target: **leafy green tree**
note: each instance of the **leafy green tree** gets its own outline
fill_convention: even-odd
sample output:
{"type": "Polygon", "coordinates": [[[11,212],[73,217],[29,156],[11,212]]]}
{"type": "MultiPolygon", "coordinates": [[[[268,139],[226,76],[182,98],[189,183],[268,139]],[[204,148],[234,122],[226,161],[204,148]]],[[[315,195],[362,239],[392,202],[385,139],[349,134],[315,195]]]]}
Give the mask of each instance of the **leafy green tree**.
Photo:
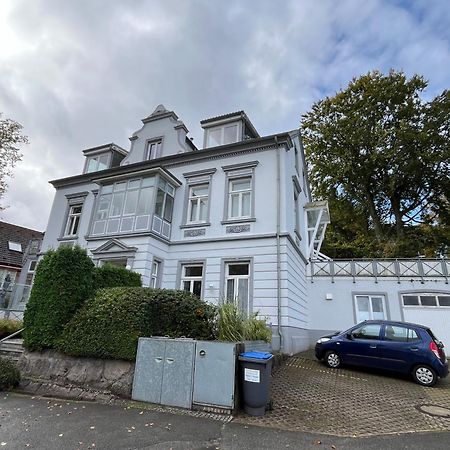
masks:
{"type": "Polygon", "coordinates": [[[28,143],[28,138],[22,134],[22,125],[10,119],[2,119],[2,115],[0,112],[0,199],[7,189],[6,177],[12,175],[12,170],[17,162],[20,161],[22,156],[19,149],[18,145],[28,143]]]}
{"type": "Polygon", "coordinates": [[[387,75],[374,71],[352,80],[347,87],[335,95],[316,102],[302,119],[302,132],[310,169],[313,192],[317,198],[332,199],[331,206],[332,221],[338,220],[337,227],[330,227],[330,231],[335,231],[343,239],[347,233],[353,234],[354,239],[363,238],[376,254],[383,252],[383,246],[393,235],[397,242],[402,241],[410,227],[419,224],[435,225],[448,223],[450,188],[450,90],[427,102],[420,97],[428,85],[422,76],[415,75],[408,79],[404,73],[391,70],[387,75]]]}

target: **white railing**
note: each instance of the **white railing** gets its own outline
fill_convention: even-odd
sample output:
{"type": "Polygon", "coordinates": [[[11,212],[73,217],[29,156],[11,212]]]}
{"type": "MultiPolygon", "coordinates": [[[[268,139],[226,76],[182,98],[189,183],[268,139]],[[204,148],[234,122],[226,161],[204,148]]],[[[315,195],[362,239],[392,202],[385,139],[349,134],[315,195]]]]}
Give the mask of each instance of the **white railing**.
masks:
{"type": "Polygon", "coordinates": [[[379,278],[395,278],[399,281],[402,279],[418,279],[423,282],[427,279],[444,278],[447,284],[450,272],[450,260],[446,259],[429,259],[420,258],[416,259],[367,259],[337,260],[339,259],[325,261],[321,260],[312,260],[309,265],[309,274],[312,282],[315,277],[330,277],[334,282],[334,278],[350,277],[354,280],[358,277],[368,277],[375,278],[375,282],[379,278]]]}

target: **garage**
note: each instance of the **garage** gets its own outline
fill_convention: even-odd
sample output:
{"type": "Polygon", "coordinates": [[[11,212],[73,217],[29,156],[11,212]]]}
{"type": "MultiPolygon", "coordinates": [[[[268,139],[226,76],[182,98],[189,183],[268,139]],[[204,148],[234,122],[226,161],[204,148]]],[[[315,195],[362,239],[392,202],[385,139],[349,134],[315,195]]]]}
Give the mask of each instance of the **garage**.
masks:
{"type": "Polygon", "coordinates": [[[403,316],[405,321],[424,325],[430,327],[437,338],[443,342],[445,346],[445,351],[448,358],[450,355],[450,292],[430,292],[428,293],[406,293],[401,295],[403,311],[403,316]]]}

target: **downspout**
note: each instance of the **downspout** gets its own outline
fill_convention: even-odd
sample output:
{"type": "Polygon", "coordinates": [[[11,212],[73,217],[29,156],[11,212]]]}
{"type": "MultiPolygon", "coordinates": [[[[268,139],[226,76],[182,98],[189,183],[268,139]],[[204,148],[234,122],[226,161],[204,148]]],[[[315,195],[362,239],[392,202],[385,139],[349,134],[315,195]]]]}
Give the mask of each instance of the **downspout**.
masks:
{"type": "Polygon", "coordinates": [[[280,153],[280,149],[277,136],[275,136],[276,149],[277,167],[277,211],[276,240],[277,262],[277,311],[278,333],[280,344],[279,350],[281,351],[283,347],[283,337],[281,323],[281,254],[280,244],[281,210],[281,194],[280,153]]]}

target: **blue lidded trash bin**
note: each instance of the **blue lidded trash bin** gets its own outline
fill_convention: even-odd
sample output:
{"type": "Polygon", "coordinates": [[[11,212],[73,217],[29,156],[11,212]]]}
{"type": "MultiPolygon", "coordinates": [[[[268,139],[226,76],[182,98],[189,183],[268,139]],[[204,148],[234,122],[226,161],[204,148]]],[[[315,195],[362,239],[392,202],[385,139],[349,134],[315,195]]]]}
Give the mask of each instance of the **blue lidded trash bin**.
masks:
{"type": "Polygon", "coordinates": [[[240,354],[239,359],[241,363],[241,367],[244,405],[244,409],[247,414],[254,416],[264,416],[266,410],[266,406],[269,402],[270,390],[270,380],[273,355],[267,352],[249,351],[240,354]]]}

